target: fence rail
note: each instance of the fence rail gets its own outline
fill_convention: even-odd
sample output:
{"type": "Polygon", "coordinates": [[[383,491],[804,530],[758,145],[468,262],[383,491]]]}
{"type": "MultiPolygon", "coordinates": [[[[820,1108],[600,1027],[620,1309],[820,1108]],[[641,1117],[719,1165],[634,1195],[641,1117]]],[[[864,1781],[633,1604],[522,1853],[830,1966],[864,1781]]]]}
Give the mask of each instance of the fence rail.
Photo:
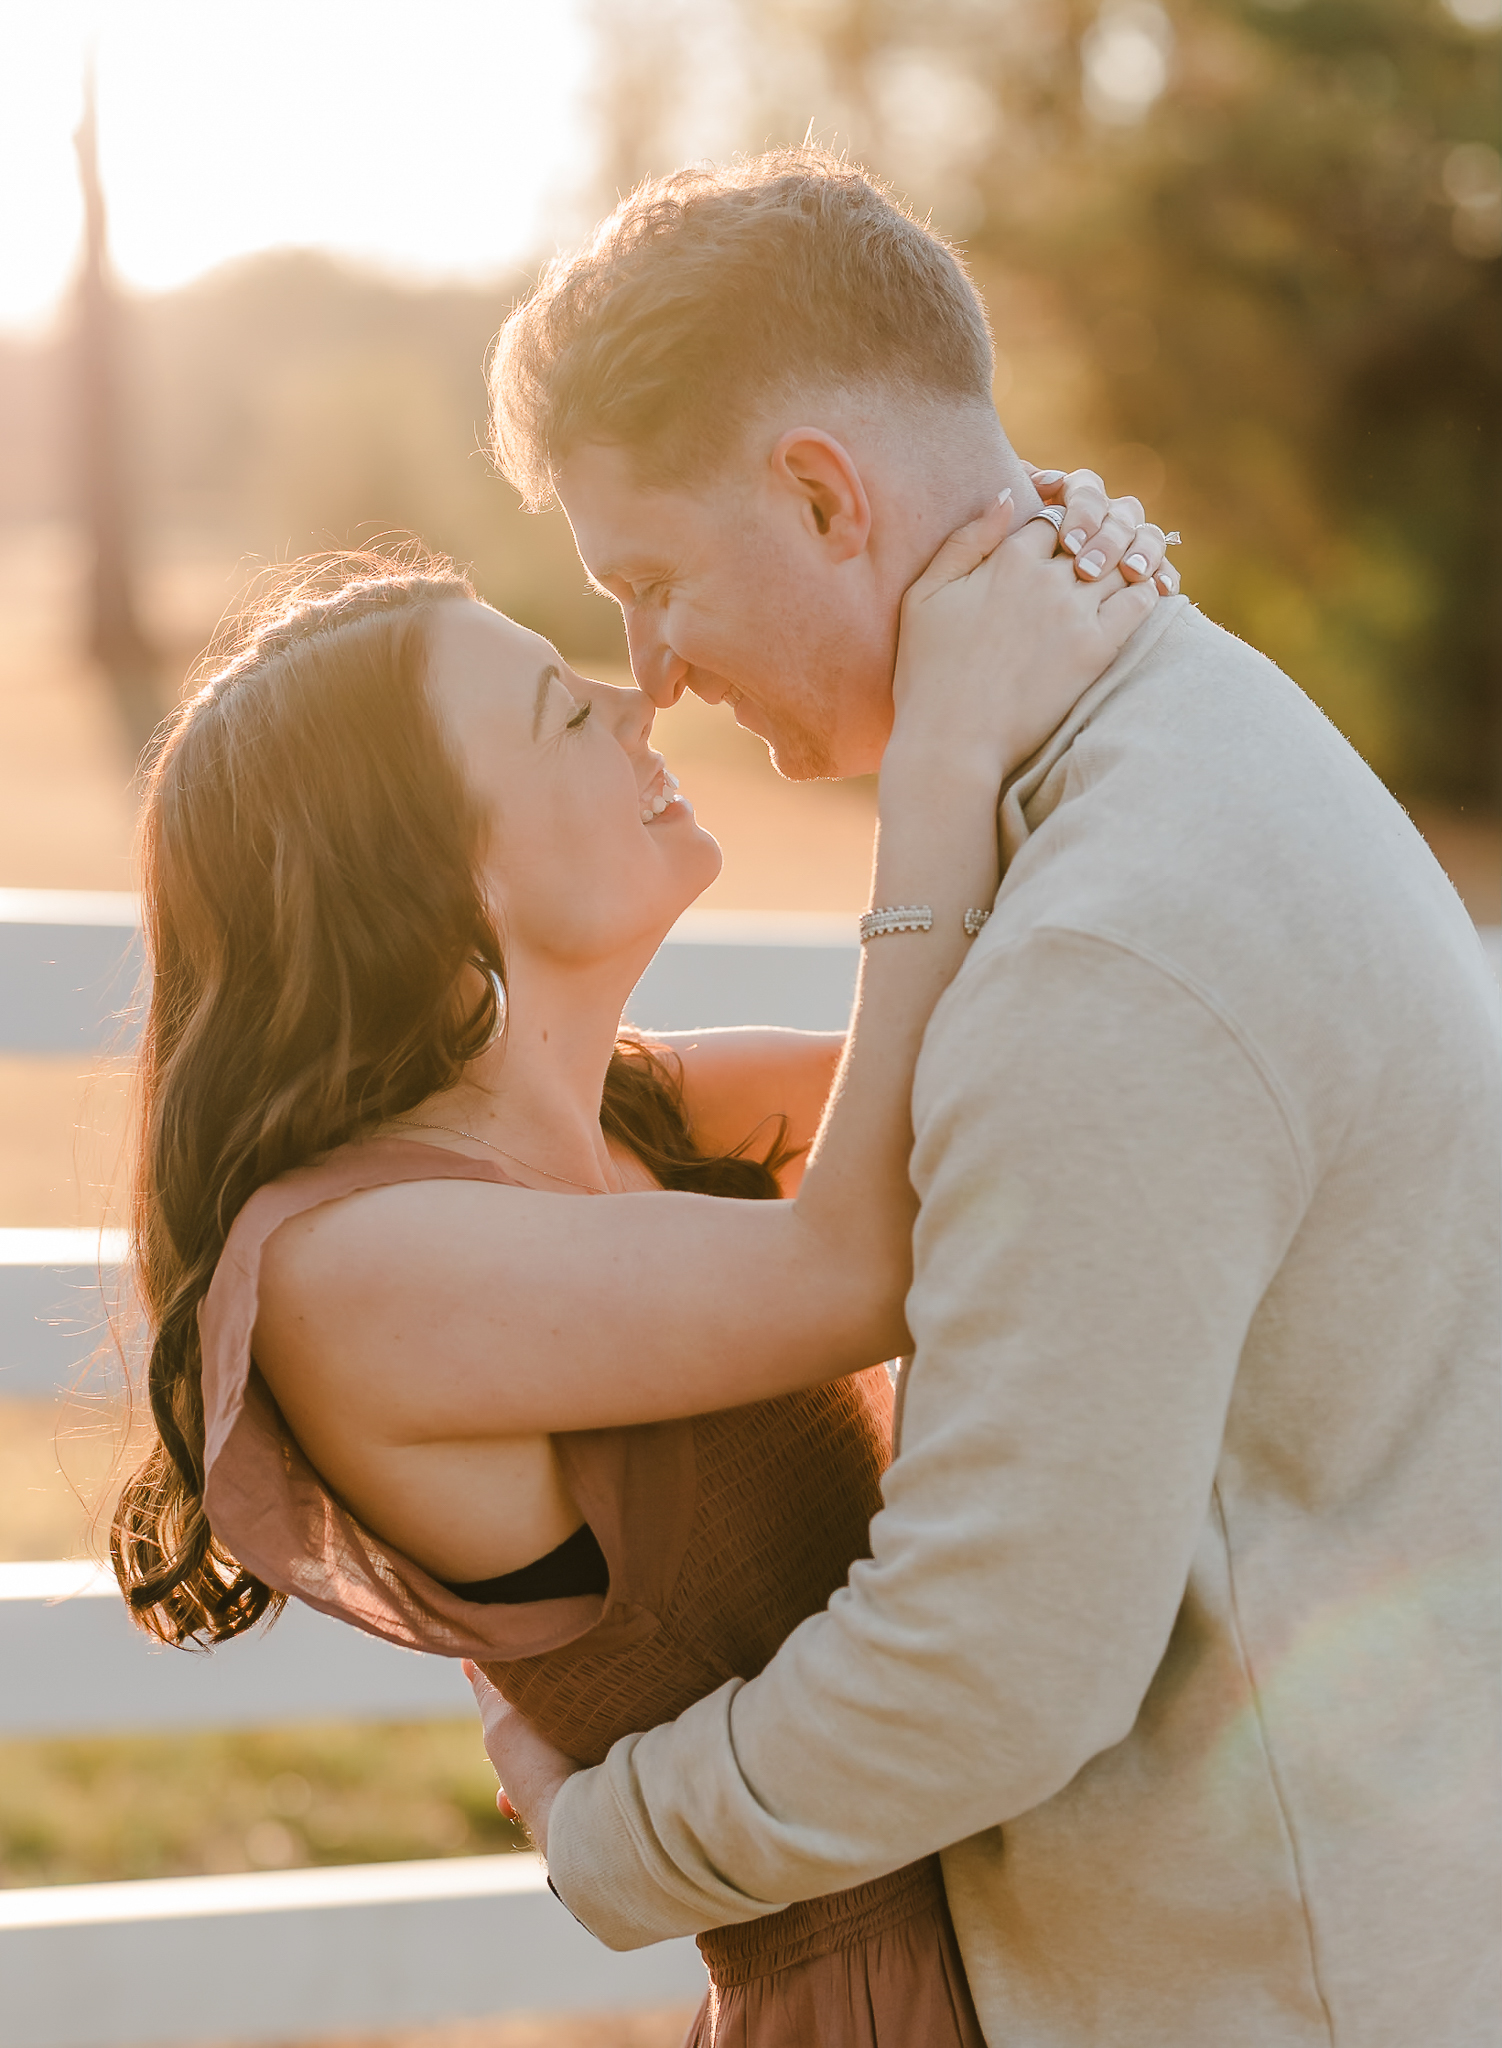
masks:
{"type": "MultiPolygon", "coordinates": [[[[841,1029],[848,1019],[858,953],[854,917],[700,911],[686,913],[657,955],[628,1004],[628,1016],[646,1029],[664,1030],[743,1024],[777,1024],[806,1029],[841,1029]]],[[[0,1050],[13,1053],[129,1048],[129,1011],[143,971],[135,897],[126,893],[0,889],[0,1050]]]]}
{"type": "Polygon", "coordinates": [[[96,1347],[109,1337],[109,1317],[130,1312],[120,1300],[120,1268],[125,1256],[125,1232],[115,1230],[0,1228],[0,1398],[43,1400],[67,1388],[96,1347]]]}
{"type": "Polygon", "coordinates": [[[705,1976],[693,1943],[676,1941],[629,1955],[613,1955],[593,1941],[548,1892],[540,1868],[530,1856],[505,1856],[0,1892],[0,2040],[9,2048],[179,2048],[206,2041],[263,2041],[512,2013],[631,2009],[686,2002],[702,1994],[705,1976]]]}
{"type": "Polygon", "coordinates": [[[0,1563],[0,1739],[263,1727],[320,1719],[368,1722],[459,1718],[474,1711],[471,1692],[456,1662],[422,1655],[379,1640],[293,1600],[269,1630],[233,1639],[210,1654],[187,1654],[155,1644],[132,1624],[109,1571],[87,1562],[0,1563]]]}

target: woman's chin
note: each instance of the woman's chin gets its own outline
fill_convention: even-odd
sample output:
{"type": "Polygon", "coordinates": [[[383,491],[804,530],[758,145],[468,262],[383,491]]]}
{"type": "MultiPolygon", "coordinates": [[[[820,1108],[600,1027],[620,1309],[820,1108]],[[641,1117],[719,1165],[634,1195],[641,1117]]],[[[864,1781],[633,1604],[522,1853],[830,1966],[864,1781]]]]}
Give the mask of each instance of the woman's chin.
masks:
{"type": "Polygon", "coordinates": [[[717,880],[724,866],[724,858],[721,846],[708,830],[694,822],[693,829],[698,849],[703,859],[703,873],[690,901],[694,901],[717,880]]]}
{"type": "Polygon", "coordinates": [[[647,830],[659,840],[661,865],[658,872],[664,885],[663,895],[656,899],[670,912],[660,934],[665,938],[678,918],[706,892],[722,872],[724,857],[718,841],[698,823],[687,801],[680,799],[673,803],[670,812],[653,821],[647,830]]]}
{"type": "Polygon", "coordinates": [[[687,874],[692,876],[692,894],[685,901],[684,908],[716,880],[723,867],[723,853],[718,840],[699,822],[688,799],[679,797],[650,828],[655,833],[661,833],[666,844],[672,845],[682,860],[687,874]]]}

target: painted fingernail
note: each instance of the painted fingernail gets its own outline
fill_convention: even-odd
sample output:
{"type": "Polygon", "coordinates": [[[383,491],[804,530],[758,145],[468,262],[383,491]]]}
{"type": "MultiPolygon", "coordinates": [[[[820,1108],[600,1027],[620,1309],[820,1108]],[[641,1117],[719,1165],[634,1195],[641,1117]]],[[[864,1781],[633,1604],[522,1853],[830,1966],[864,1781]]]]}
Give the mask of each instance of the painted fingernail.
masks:
{"type": "Polygon", "coordinates": [[[1012,489],[1009,487],[999,493],[997,500],[997,505],[1006,505],[1012,498],[1012,489]]]}
{"type": "Polygon", "coordinates": [[[1105,557],[1100,553],[1093,551],[1089,554],[1081,557],[1077,564],[1078,572],[1092,579],[1099,575],[1105,564],[1105,557]]]}
{"type": "Polygon", "coordinates": [[[1085,529],[1075,529],[1063,537],[1062,544],[1065,549],[1072,554],[1078,554],[1087,537],[1085,529]]]}
{"type": "Polygon", "coordinates": [[[1146,557],[1138,553],[1133,553],[1126,558],[1123,567],[1138,575],[1146,575],[1148,565],[1146,557]]]}
{"type": "Polygon", "coordinates": [[[1063,481],[1065,473],[1054,469],[1034,471],[1034,479],[1037,484],[1044,486],[1051,486],[1063,481]]]}
{"type": "Polygon", "coordinates": [[[1154,580],[1164,595],[1173,594],[1178,581],[1176,572],[1168,568],[1164,568],[1157,575],[1154,580]]]}

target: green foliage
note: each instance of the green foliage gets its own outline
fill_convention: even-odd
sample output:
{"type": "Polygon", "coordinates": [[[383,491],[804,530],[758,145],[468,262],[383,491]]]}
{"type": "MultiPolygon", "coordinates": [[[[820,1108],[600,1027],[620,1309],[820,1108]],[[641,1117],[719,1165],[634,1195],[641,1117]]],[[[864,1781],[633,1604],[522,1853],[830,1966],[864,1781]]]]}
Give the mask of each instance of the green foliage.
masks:
{"type": "Polygon", "coordinates": [[[1042,234],[993,186],[978,248],[1008,260],[1046,265],[1099,345],[1098,366],[1105,408],[1123,438],[1155,446],[1190,502],[1185,570],[1207,607],[1289,667],[1397,786],[1455,797],[1502,795],[1502,560],[1489,505],[1502,454],[1502,210],[1456,202],[1495,164],[1502,108],[1497,40],[1467,33],[1440,9],[1378,0],[1316,0],[1276,11],[1253,0],[1177,0],[1173,82],[1141,124],[1126,130],[1080,118],[1076,139],[1085,190],[1063,197],[1042,234]],[[1156,345],[1118,359],[1109,342],[1126,318],[1156,345]]]}
{"type": "Polygon", "coordinates": [[[483,1752],[476,1720],[448,1723],[375,1727],[319,1724],[270,1732],[19,1742],[0,1745],[0,1887],[145,1878],[303,1865],[357,1863],[478,1853],[524,1847],[522,1832],[496,1812],[494,1775],[483,1752]]]}

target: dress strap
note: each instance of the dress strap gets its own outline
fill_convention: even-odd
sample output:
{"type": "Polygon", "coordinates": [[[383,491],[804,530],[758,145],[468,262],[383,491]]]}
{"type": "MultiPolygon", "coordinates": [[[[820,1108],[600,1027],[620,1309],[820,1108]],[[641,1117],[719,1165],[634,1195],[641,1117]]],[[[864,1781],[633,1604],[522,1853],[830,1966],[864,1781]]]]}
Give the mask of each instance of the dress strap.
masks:
{"type": "Polygon", "coordinates": [[[205,1505],[214,1535],[241,1564],[275,1589],[405,1647],[491,1662],[539,1655],[590,1634],[633,1639],[653,1629],[664,1594],[660,1534],[665,1500],[692,1510],[693,1432],[687,1422],[573,1433],[554,1439],[576,1500],[607,1557],[609,1591],[499,1606],[466,1600],[361,1525],[315,1471],[293,1436],[251,1354],[264,1246],[276,1229],[298,1214],[373,1187],[453,1178],[520,1185],[497,1163],[406,1138],[350,1144],[257,1190],[235,1219],[199,1313],[205,1419],[205,1505]]]}

